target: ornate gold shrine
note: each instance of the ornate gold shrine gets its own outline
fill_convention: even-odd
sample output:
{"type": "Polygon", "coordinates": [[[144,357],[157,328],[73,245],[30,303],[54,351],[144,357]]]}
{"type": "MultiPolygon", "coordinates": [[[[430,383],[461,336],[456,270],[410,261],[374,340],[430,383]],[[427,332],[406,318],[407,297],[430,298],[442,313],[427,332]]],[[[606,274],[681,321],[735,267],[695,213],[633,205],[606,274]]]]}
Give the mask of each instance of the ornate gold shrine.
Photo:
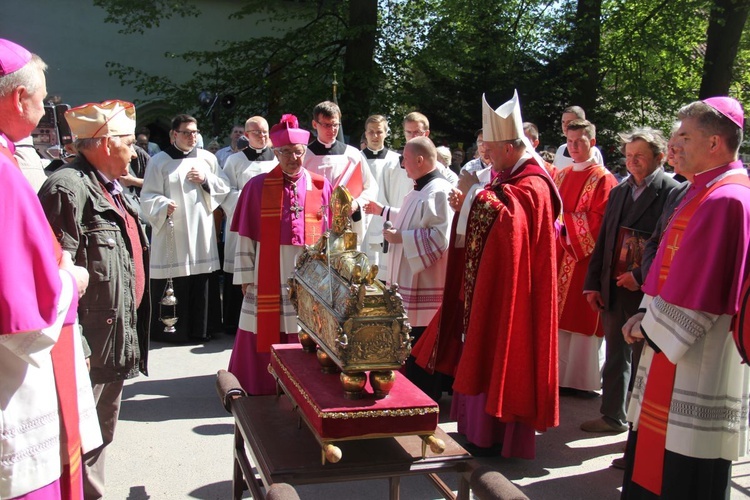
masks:
{"type": "Polygon", "coordinates": [[[336,187],[331,198],[333,217],[331,230],[326,232],[315,245],[307,247],[297,260],[295,273],[288,281],[290,299],[297,313],[301,330],[299,338],[306,351],[316,352],[324,373],[342,372],[340,376],[346,397],[353,399],[360,398],[366,384],[366,371],[370,371],[370,381],[376,397],[387,397],[396,375],[393,371],[403,365],[411,350],[411,330],[397,286],[386,287],[376,278],[378,266],[370,264],[365,254],[356,250],[357,236],[351,229],[350,216],[352,197],[345,187],[336,187]]]}

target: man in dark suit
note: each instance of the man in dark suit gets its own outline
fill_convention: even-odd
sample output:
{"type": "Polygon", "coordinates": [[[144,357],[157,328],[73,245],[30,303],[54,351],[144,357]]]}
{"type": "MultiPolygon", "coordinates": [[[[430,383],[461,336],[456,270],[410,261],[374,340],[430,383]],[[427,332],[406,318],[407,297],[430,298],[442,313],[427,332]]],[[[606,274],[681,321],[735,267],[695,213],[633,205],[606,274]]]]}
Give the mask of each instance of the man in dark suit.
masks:
{"type": "Polygon", "coordinates": [[[660,131],[649,128],[637,128],[620,136],[622,153],[626,156],[626,165],[630,176],[611,190],[602,225],[589,265],[583,290],[590,306],[600,312],[606,341],[606,357],[602,373],[602,390],[601,417],[581,423],[581,429],[588,432],[623,432],[627,429],[625,412],[632,362],[637,362],[641,346],[636,344],[635,349],[625,342],[621,329],[628,318],[637,312],[643,294],[640,289],[646,277],[641,271],[639,255],[644,247],[631,245],[639,239],[644,243],[652,233],[661,215],[668,195],[678,184],[666,174],[662,166],[666,157],[667,143],[660,131]],[[630,247],[630,252],[623,250],[630,247]]]}

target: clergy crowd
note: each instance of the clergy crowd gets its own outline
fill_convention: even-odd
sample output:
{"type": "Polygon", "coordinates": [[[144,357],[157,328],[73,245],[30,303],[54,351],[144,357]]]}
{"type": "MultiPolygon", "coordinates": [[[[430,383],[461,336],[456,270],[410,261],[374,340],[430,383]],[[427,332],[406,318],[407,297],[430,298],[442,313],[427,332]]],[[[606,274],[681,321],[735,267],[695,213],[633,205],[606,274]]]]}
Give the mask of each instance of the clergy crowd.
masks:
{"type": "Polygon", "coordinates": [[[312,133],[291,113],[272,125],[258,115],[232,128],[231,146],[203,150],[197,118],[183,113],[171,119],[170,144],[161,151],[136,126],[136,107],[122,99],[83,104],[65,112],[76,154],[33,188],[22,172],[19,143],[28,138],[44,113],[46,63],[20,45],[0,38],[0,173],[0,234],[6,235],[0,266],[0,499],[104,498],[106,448],[114,439],[124,381],[148,372],[149,341],[202,342],[210,340],[215,319],[235,336],[228,368],[249,395],[275,394],[276,384],[268,369],[272,344],[298,342],[298,318],[285,288],[298,256],[332,229],[334,221],[346,220],[377,279],[398,288],[411,329],[412,349],[401,374],[437,402],[447,390],[452,396],[450,414],[472,455],[534,459],[536,435],[559,425],[560,396],[601,398],[600,415],[579,424],[583,433],[628,433],[624,455],[612,464],[624,470],[622,498],[729,498],[732,462],[747,454],[750,372],[734,342],[741,337],[750,268],[750,178],[738,155],[743,138],[744,110],[737,100],[722,95],[682,106],[669,137],[654,128],[639,125],[619,135],[628,176],[621,182],[605,167],[593,124],[578,105],[563,109],[561,124],[566,142],[546,158],[536,152],[540,136],[535,124],[523,121],[518,94],[496,108],[481,95],[482,123],[476,134],[476,156],[460,166],[462,156],[439,150],[430,138],[429,118],[416,110],[400,122],[406,143],[399,153],[385,146],[391,130],[385,115],[367,117],[362,150],[343,143],[339,105],[326,100],[312,107],[312,133]],[[347,188],[347,204],[332,196],[337,187],[347,188]]]}

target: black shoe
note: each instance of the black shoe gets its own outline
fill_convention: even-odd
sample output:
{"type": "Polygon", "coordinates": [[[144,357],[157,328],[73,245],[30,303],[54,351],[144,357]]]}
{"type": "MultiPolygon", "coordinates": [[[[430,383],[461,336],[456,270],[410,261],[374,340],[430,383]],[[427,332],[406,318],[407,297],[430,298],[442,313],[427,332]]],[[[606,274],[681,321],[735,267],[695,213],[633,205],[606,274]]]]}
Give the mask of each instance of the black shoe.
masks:
{"type": "Polygon", "coordinates": [[[496,456],[500,454],[501,449],[500,445],[496,444],[490,447],[482,447],[474,444],[468,441],[463,447],[474,457],[489,457],[496,456]]]}

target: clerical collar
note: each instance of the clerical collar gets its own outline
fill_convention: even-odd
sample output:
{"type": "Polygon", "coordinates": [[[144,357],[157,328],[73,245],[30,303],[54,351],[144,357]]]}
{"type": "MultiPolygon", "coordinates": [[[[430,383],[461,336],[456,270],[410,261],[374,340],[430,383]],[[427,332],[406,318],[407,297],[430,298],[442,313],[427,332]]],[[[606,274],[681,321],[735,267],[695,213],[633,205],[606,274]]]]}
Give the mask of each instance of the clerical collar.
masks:
{"type": "Polygon", "coordinates": [[[377,151],[374,151],[367,146],[363,151],[365,158],[370,159],[384,159],[389,151],[388,148],[384,147],[377,151]]]}
{"type": "Polygon", "coordinates": [[[301,177],[305,171],[301,168],[298,173],[293,175],[287,174],[288,173],[282,171],[283,175],[285,179],[292,183],[296,183],[301,177]]]}
{"type": "Polygon", "coordinates": [[[174,145],[174,146],[177,150],[185,155],[191,154],[190,153],[194,148],[191,149],[186,151],[187,150],[184,150],[175,144],[174,145]]]}
{"type": "Polygon", "coordinates": [[[194,148],[188,152],[186,152],[172,144],[163,151],[174,160],[182,160],[188,158],[196,158],[198,155],[198,147],[194,148]]]}
{"type": "Polygon", "coordinates": [[[522,165],[532,157],[532,156],[528,151],[524,151],[519,160],[515,163],[513,167],[503,170],[497,173],[497,175],[493,181],[493,183],[502,182],[510,178],[520,167],[522,165]]]}
{"type": "Polygon", "coordinates": [[[330,143],[325,143],[320,140],[320,138],[317,138],[317,141],[327,149],[331,149],[336,142],[336,141],[335,137],[334,140],[330,143]]]}
{"type": "Polygon", "coordinates": [[[573,165],[573,171],[582,171],[595,164],[593,157],[583,162],[574,162],[573,165]]]}
{"type": "Polygon", "coordinates": [[[260,155],[260,153],[261,155],[266,148],[266,147],[259,149],[254,148],[250,146],[247,148],[254,150],[256,154],[260,155]]]}
{"type": "Polygon", "coordinates": [[[434,169],[418,179],[414,181],[414,190],[419,191],[427,185],[431,181],[436,178],[443,177],[440,173],[438,168],[434,169]]]}

